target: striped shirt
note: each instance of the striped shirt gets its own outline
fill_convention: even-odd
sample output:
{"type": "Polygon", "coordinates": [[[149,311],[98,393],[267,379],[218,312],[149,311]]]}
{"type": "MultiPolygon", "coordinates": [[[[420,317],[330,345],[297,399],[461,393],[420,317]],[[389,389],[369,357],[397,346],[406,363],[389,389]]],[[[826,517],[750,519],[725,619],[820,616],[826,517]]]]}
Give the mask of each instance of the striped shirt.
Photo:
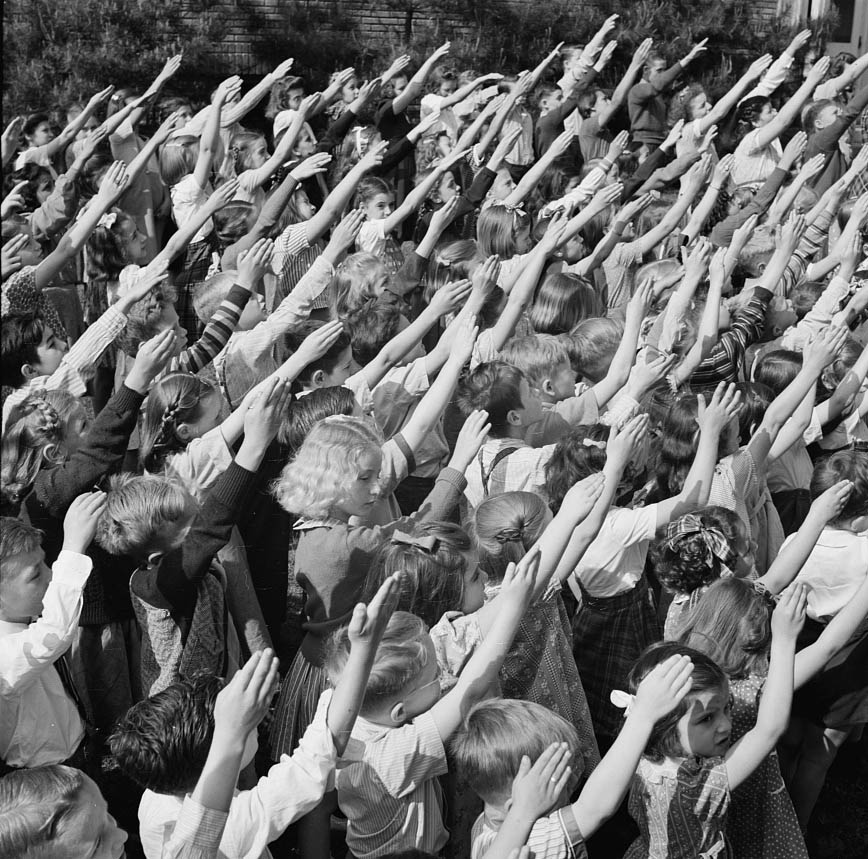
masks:
{"type": "MultiPolygon", "coordinates": [[[[538,819],[534,824],[526,843],[535,859],[583,859],[588,855],[583,839],[572,843],[573,839],[569,834],[567,820],[574,815],[571,808],[565,808],[538,819]]],[[[496,838],[501,822],[495,825],[484,813],[478,817],[472,829],[472,838],[471,859],[483,859],[496,838]]],[[[580,833],[573,837],[580,838],[580,833]]]]}
{"type": "Polygon", "coordinates": [[[443,822],[443,799],[438,777],[448,772],[445,749],[435,722],[429,713],[424,713],[402,727],[386,727],[358,717],[344,756],[338,762],[335,779],[339,805],[348,818],[347,843],[350,853],[357,859],[368,859],[416,849],[429,854],[438,854],[449,838],[443,822]]]}

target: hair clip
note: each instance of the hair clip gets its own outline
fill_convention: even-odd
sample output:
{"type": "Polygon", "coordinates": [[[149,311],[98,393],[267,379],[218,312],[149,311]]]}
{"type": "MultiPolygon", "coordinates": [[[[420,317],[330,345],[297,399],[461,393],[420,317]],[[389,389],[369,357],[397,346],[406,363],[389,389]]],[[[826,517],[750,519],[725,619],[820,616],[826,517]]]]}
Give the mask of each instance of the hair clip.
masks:
{"type": "Polygon", "coordinates": [[[363,140],[362,138],[363,126],[358,125],[353,130],[355,142],[355,148],[357,155],[361,158],[363,154],[362,149],[363,140]]]}
{"type": "Polygon", "coordinates": [[[406,545],[418,548],[429,554],[436,552],[439,546],[439,541],[437,537],[433,535],[421,537],[417,537],[402,531],[394,531],[390,540],[392,544],[406,545]]]}
{"type": "Polygon", "coordinates": [[[450,268],[452,265],[452,261],[443,258],[439,256],[435,256],[435,263],[445,268],[450,268]]]}
{"type": "Polygon", "coordinates": [[[111,229],[117,221],[117,213],[113,210],[102,215],[99,220],[97,226],[111,229]]]}
{"type": "Polygon", "coordinates": [[[216,251],[211,254],[211,262],[206,275],[206,279],[207,279],[221,272],[221,255],[216,251]]]}
{"type": "Polygon", "coordinates": [[[619,709],[623,709],[625,718],[629,716],[635,701],[635,695],[629,693],[621,690],[611,690],[610,697],[610,702],[619,709]]]}
{"type": "Polygon", "coordinates": [[[602,450],[606,450],[607,442],[604,440],[597,440],[586,437],[587,438],[583,438],[582,443],[584,447],[594,447],[602,450]]]}
{"type": "Polygon", "coordinates": [[[753,589],[756,593],[763,598],[769,608],[774,609],[778,603],[779,596],[772,593],[762,582],[756,580],[752,582],[753,589]]]}
{"type": "Polygon", "coordinates": [[[508,528],[502,530],[495,535],[494,539],[501,545],[511,542],[522,542],[523,535],[520,529],[514,528],[508,528]]]}

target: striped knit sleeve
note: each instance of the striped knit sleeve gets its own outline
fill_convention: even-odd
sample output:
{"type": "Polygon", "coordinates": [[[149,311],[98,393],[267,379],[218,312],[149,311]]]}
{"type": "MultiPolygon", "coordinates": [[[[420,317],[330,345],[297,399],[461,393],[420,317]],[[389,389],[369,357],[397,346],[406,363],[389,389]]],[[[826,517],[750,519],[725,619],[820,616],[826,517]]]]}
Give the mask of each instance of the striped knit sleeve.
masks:
{"type": "Polygon", "coordinates": [[[238,284],[234,284],[227,297],[218,308],[197,342],[183,352],[179,356],[177,369],[196,373],[212,362],[224,347],[237,326],[240,316],[252,293],[247,288],[238,284]]]}

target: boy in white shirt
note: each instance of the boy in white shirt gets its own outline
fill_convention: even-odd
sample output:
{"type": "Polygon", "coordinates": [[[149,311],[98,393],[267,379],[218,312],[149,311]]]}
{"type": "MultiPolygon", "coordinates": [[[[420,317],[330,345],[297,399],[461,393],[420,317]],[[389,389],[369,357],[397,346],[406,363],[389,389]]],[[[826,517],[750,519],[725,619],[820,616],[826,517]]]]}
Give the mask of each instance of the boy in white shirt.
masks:
{"type": "Polygon", "coordinates": [[[99,517],[105,505],[105,492],[96,492],[79,496],[70,506],[64,521],[64,546],[50,571],[45,563],[40,531],[13,517],[0,518],[0,763],[12,768],[26,768],[72,761],[77,767],[84,764],[85,727],[71,682],[71,671],[61,660],[71,644],[82,608],[82,593],[93,565],[85,553],[93,538],[99,517]]]}

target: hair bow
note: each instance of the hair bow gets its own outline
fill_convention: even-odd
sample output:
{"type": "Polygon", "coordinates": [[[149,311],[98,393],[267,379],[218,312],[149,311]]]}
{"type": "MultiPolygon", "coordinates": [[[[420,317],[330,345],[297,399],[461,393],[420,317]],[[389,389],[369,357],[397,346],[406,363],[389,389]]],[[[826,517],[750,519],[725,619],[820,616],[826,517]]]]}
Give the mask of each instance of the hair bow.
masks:
{"type": "Polygon", "coordinates": [[[636,696],[621,690],[611,690],[610,697],[610,702],[619,709],[623,709],[625,718],[630,715],[636,696]]]}
{"type": "Polygon", "coordinates": [[[582,441],[583,446],[588,447],[593,447],[597,448],[601,450],[605,450],[607,445],[606,440],[597,440],[586,437],[582,441]]]}
{"type": "Polygon", "coordinates": [[[221,272],[221,255],[216,251],[211,254],[211,262],[206,275],[206,279],[207,279],[221,272]]]}
{"type": "Polygon", "coordinates": [[[99,220],[97,226],[111,229],[117,221],[117,212],[111,211],[102,215],[99,220]]]}
{"type": "Polygon", "coordinates": [[[508,528],[502,530],[495,535],[494,539],[501,545],[511,542],[521,542],[523,537],[522,532],[516,528],[508,528]]]}
{"type": "Polygon", "coordinates": [[[527,217],[527,212],[522,208],[520,204],[509,204],[502,200],[489,200],[482,208],[502,208],[513,215],[514,219],[521,217],[527,217]]]}
{"type": "Polygon", "coordinates": [[[718,528],[705,526],[696,514],[687,514],[668,525],[664,545],[668,548],[674,550],[682,538],[696,534],[700,535],[706,549],[705,563],[711,568],[714,557],[725,567],[729,562],[733,553],[726,538],[718,528]]]}
{"type": "Polygon", "coordinates": [[[438,538],[432,535],[417,537],[402,531],[396,531],[392,534],[391,541],[392,544],[406,545],[416,547],[427,553],[431,554],[437,551],[439,544],[438,538]]]}
{"type": "Polygon", "coordinates": [[[779,596],[772,593],[762,582],[756,580],[752,582],[753,590],[766,602],[768,608],[772,610],[776,607],[779,597],[779,596]]]}

